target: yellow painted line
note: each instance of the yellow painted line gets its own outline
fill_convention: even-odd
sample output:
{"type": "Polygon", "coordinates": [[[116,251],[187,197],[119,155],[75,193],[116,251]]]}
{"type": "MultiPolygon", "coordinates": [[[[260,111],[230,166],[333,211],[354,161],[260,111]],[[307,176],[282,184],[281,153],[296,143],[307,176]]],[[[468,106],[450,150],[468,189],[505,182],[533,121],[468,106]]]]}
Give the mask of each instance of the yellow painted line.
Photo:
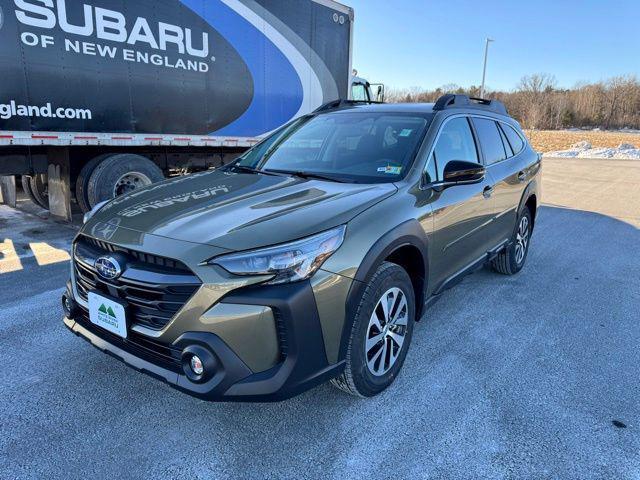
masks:
{"type": "Polygon", "coordinates": [[[34,255],[39,266],[43,266],[70,260],[70,254],[65,250],[56,248],[44,242],[33,242],[29,244],[30,248],[34,255]]]}
{"type": "Polygon", "coordinates": [[[22,270],[23,268],[20,258],[15,249],[13,241],[9,239],[5,239],[0,245],[0,274],[2,274],[22,270]]]}

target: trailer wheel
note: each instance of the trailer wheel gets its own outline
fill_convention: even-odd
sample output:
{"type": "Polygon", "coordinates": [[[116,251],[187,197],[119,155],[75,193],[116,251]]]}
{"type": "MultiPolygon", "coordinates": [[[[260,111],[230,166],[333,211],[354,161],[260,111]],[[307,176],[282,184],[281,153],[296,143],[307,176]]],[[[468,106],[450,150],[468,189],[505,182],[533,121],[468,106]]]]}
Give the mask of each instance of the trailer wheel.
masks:
{"type": "Polygon", "coordinates": [[[45,209],[49,209],[48,190],[48,178],[46,174],[36,174],[29,177],[29,184],[32,196],[31,198],[35,201],[36,204],[45,209]]]}
{"type": "Polygon", "coordinates": [[[32,192],[30,182],[30,176],[26,175],[22,175],[21,177],[21,181],[22,187],[24,192],[32,203],[38,205],[38,203],[32,192]]]}
{"type": "Polygon", "coordinates": [[[83,213],[90,211],[93,206],[89,201],[88,194],[88,186],[90,178],[95,169],[99,163],[110,156],[110,154],[101,154],[88,161],[81,170],[76,181],[75,192],[76,199],[83,213]]]}
{"type": "Polygon", "coordinates": [[[95,205],[102,201],[109,200],[118,196],[163,180],[164,176],[161,169],[150,160],[142,156],[133,154],[116,154],[104,159],[95,167],[88,181],[87,196],[90,205],[95,205]]]}

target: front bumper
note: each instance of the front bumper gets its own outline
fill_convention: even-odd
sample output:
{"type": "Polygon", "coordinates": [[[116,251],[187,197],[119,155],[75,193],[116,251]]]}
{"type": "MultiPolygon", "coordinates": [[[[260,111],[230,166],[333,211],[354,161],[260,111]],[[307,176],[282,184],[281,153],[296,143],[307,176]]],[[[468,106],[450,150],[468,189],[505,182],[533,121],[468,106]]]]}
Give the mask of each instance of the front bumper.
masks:
{"type": "Polygon", "coordinates": [[[184,392],[205,400],[222,401],[277,401],[287,399],[339,375],[344,367],[344,362],[330,364],[327,359],[321,325],[313,291],[309,281],[286,285],[248,287],[233,291],[221,300],[225,304],[256,305],[269,307],[278,313],[281,328],[282,341],[286,346],[286,355],[276,365],[265,371],[254,373],[238,355],[218,336],[209,332],[196,331],[183,333],[170,345],[147,339],[140,343],[122,339],[90,323],[83,311],[76,319],[64,318],[64,323],[73,333],[84,338],[97,348],[124,362],[135,369],[159,379],[184,392]],[[200,381],[193,381],[182,366],[184,362],[179,359],[181,352],[194,348],[200,349],[207,358],[209,375],[200,381]]]}

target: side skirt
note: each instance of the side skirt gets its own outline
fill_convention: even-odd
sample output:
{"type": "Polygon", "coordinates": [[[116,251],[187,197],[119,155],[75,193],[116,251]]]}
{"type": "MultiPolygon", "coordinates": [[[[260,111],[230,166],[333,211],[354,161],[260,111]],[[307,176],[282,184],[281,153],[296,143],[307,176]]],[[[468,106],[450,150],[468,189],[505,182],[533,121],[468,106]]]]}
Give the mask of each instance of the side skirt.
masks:
{"type": "Polygon", "coordinates": [[[511,243],[508,239],[503,241],[483,255],[466,266],[445,280],[437,290],[428,298],[424,302],[423,312],[425,311],[439,300],[443,292],[453,287],[459,283],[468,275],[480,269],[486,264],[492,260],[506,248],[510,246],[511,243]]]}

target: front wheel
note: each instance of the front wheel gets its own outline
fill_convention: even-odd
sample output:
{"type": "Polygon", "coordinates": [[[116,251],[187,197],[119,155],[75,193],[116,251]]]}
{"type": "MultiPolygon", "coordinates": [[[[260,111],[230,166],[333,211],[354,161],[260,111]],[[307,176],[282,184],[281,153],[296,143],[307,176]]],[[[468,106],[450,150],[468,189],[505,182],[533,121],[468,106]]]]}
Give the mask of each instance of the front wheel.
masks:
{"type": "Polygon", "coordinates": [[[410,277],[404,269],[394,263],[384,262],[377,270],[362,295],[352,327],[346,358],[346,364],[344,372],[332,382],[335,386],[355,396],[366,397],[374,396],[388,387],[394,380],[402,367],[410,345],[416,313],[414,292],[410,277]]]}
{"type": "Polygon", "coordinates": [[[518,273],[523,267],[525,263],[529,248],[532,229],[532,217],[529,208],[525,207],[520,214],[517,225],[509,246],[508,246],[492,261],[491,265],[494,270],[505,275],[512,275],[518,273]]]}

